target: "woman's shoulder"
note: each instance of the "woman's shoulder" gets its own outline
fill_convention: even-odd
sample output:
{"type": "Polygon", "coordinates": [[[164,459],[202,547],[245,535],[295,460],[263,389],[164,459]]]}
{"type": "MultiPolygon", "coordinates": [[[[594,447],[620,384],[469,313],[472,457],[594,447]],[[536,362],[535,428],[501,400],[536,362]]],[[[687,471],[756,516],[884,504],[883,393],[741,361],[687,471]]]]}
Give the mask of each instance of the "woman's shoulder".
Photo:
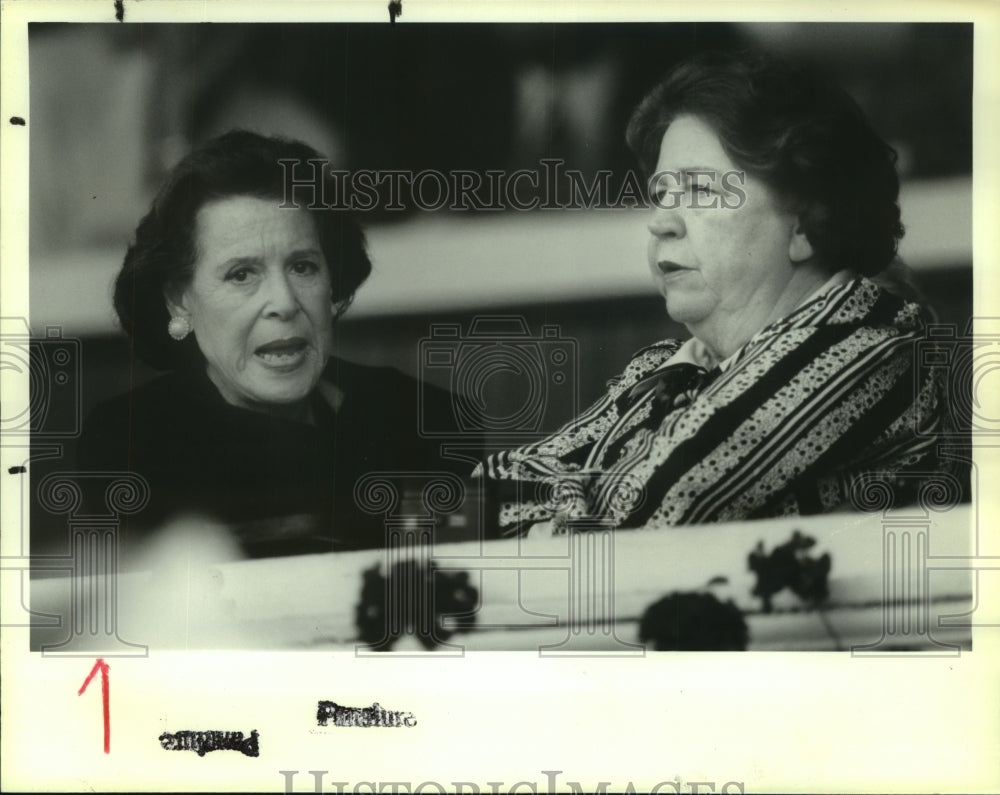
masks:
{"type": "Polygon", "coordinates": [[[177,374],[169,373],[139,385],[126,392],[115,395],[101,402],[91,410],[84,425],[85,429],[89,426],[125,424],[137,411],[142,413],[173,414],[180,406],[178,399],[183,391],[182,380],[177,374]]]}
{"type": "Polygon", "coordinates": [[[134,424],[137,418],[153,417],[157,419],[156,426],[162,426],[198,414],[204,406],[219,403],[220,399],[205,377],[203,385],[198,377],[180,372],[171,372],[154,378],[127,391],[107,399],[97,405],[89,414],[84,426],[134,424]]]}
{"type": "Polygon", "coordinates": [[[880,281],[861,276],[857,277],[833,286],[805,303],[788,315],[770,326],[765,332],[780,333],[798,329],[821,327],[831,328],[835,327],[880,329],[892,333],[919,333],[932,318],[932,313],[924,303],[916,300],[913,296],[893,289],[880,281]]]}
{"type": "Polygon", "coordinates": [[[210,382],[207,387],[191,374],[173,372],[157,377],[96,405],[86,416],[79,444],[79,460],[83,466],[120,467],[123,461],[133,461],[144,456],[147,451],[167,451],[184,446],[206,434],[206,428],[217,427],[219,418],[218,406],[225,406],[216,392],[213,396],[210,382]]]}
{"type": "Polygon", "coordinates": [[[869,278],[857,276],[818,294],[787,315],[759,331],[731,359],[737,365],[751,361],[764,352],[773,357],[784,351],[797,350],[799,357],[826,351],[834,344],[842,356],[850,360],[886,345],[899,351],[921,338],[933,316],[925,306],[887,289],[869,278]]]}

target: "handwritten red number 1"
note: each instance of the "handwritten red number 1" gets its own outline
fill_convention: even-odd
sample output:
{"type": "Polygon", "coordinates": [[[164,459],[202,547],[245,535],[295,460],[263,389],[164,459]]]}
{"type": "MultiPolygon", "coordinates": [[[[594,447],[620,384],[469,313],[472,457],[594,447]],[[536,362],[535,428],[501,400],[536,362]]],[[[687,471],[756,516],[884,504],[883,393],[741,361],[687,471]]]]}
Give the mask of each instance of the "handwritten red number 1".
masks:
{"type": "Polygon", "coordinates": [[[77,694],[81,696],[99,670],[101,674],[103,708],[104,742],[104,754],[110,754],[110,725],[109,702],[109,666],[102,658],[98,658],[94,666],[79,690],[77,694]]]}

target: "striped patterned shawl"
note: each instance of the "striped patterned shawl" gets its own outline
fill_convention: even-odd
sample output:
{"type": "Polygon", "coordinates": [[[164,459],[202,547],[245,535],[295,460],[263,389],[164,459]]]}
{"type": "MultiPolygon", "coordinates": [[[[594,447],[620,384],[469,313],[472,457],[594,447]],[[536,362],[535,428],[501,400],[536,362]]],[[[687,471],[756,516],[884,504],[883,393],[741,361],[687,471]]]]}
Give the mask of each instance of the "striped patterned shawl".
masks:
{"type": "Polygon", "coordinates": [[[945,420],[943,389],[936,373],[922,374],[916,366],[916,342],[924,336],[922,308],[892,295],[865,278],[858,278],[827,291],[755,335],[722,370],[671,402],[653,390],[634,389],[637,384],[663,368],[682,343],[671,339],[641,350],[608,386],[607,393],[580,416],[546,439],[490,456],[476,472],[498,483],[501,530],[510,534],[541,520],[596,517],[614,525],[687,524],[822,512],[849,505],[852,488],[866,475],[898,485],[941,467],[934,454],[935,437],[945,420]]]}

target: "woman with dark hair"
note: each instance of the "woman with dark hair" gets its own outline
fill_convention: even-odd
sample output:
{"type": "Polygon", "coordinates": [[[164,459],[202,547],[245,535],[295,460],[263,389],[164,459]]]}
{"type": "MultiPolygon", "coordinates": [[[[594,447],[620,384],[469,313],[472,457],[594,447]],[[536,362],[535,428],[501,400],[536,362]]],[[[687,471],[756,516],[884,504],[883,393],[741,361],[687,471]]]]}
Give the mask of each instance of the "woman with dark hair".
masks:
{"type": "Polygon", "coordinates": [[[363,473],[455,470],[418,431],[418,408],[450,417],[450,394],[418,383],[393,369],[364,367],[335,358],[334,324],[372,270],[362,231],[346,212],[326,208],[319,196],[307,206],[284,193],[290,169],[298,178],[322,156],[306,144],[235,130],[202,145],[176,166],[139,225],[115,285],[114,306],[136,353],[154,367],[171,372],[97,408],[87,420],[81,444],[81,466],[87,471],[132,471],[149,481],[151,503],[129,527],[156,528],[175,514],[199,516],[230,526],[247,553],[257,555],[377,546],[383,542],[381,520],[359,512],[352,491],[363,473]]]}
{"type": "Polygon", "coordinates": [[[662,341],[639,352],[596,404],[553,436],[488,458],[482,470],[499,491],[501,527],[512,534],[540,521],[595,517],[609,525],[687,524],[828,511],[847,506],[874,479],[890,484],[903,500],[924,474],[940,469],[933,440],[946,416],[941,384],[916,366],[916,345],[926,320],[924,308],[880,287],[873,279],[893,263],[901,234],[895,153],[872,129],[853,100],[813,72],[755,53],[712,53],[679,64],[639,105],[628,127],[627,140],[650,176],[649,265],[670,316],[689,328],[691,339],[662,341]]]}

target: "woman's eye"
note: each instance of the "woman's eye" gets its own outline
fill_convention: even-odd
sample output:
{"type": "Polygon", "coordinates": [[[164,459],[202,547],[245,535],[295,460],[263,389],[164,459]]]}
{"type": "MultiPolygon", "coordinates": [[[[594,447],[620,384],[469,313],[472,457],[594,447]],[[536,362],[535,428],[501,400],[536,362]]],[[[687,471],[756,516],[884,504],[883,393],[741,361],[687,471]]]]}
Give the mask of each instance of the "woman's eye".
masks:
{"type": "Polygon", "coordinates": [[[674,209],[679,206],[680,199],[683,195],[683,189],[675,185],[664,185],[656,186],[651,195],[651,200],[657,207],[674,209]]]}
{"type": "Polygon", "coordinates": [[[309,275],[317,273],[319,270],[319,265],[315,262],[311,260],[300,260],[293,263],[292,267],[293,271],[301,275],[309,275]]]}
{"type": "Polygon", "coordinates": [[[696,193],[705,194],[709,194],[712,190],[710,185],[706,184],[692,184],[692,191],[696,193]]]}
{"type": "Polygon", "coordinates": [[[239,284],[246,283],[251,278],[251,271],[247,268],[242,267],[231,270],[226,276],[226,280],[239,284]]]}

